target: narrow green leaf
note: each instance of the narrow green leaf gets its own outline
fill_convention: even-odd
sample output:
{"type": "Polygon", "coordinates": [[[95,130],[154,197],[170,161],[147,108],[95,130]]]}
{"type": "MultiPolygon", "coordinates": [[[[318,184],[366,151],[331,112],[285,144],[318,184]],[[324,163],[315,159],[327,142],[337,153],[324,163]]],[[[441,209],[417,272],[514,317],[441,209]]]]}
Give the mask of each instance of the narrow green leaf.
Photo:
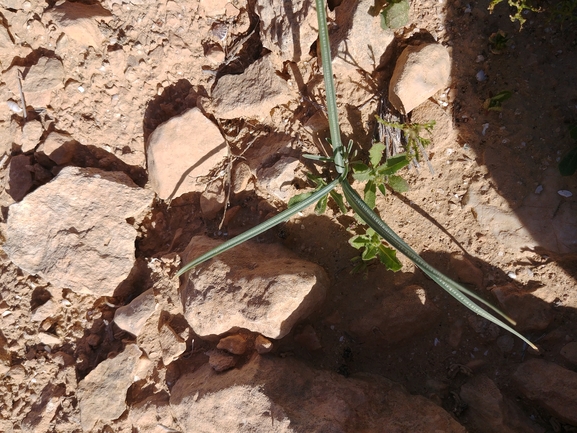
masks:
{"type": "Polygon", "coordinates": [[[378,188],[383,195],[384,196],[386,196],[386,188],[384,184],[380,184],[379,183],[378,188]]]}
{"type": "Polygon", "coordinates": [[[386,245],[381,244],[378,249],[378,256],[381,263],[385,265],[387,269],[396,272],[402,268],[402,264],[396,256],[396,252],[394,249],[384,246],[386,245]]]}
{"type": "Polygon", "coordinates": [[[294,196],[290,198],[287,204],[287,206],[289,209],[305,200],[311,196],[315,191],[311,191],[303,193],[294,196]]]}
{"type": "Polygon", "coordinates": [[[325,195],[318,201],[316,205],[314,210],[315,214],[320,215],[324,214],[326,212],[328,197],[328,195],[325,195]]]}
{"type": "Polygon", "coordinates": [[[326,157],[318,155],[306,154],[301,155],[306,159],[323,162],[332,162],[333,160],[333,158],[326,157]]]}
{"type": "Polygon", "coordinates": [[[380,142],[375,142],[377,143],[374,143],[369,152],[369,157],[370,163],[372,167],[377,167],[379,164],[382,158],[383,153],[385,149],[385,145],[384,144],[380,142]]]}
{"type": "Polygon", "coordinates": [[[342,195],[333,190],[329,193],[338,206],[341,213],[345,214],[349,211],[348,210],[346,206],[342,195]]]}
{"type": "Polygon", "coordinates": [[[577,170],[577,146],[571,150],[563,157],[559,163],[558,167],[560,172],[562,176],[569,176],[574,174],[577,170]]]}
{"type": "Polygon", "coordinates": [[[406,180],[401,177],[401,176],[396,175],[392,175],[388,177],[388,183],[395,192],[399,193],[403,193],[409,190],[409,186],[406,180]]]}
{"type": "Polygon", "coordinates": [[[374,209],[376,205],[376,187],[375,183],[371,180],[369,180],[366,184],[364,190],[364,200],[368,206],[372,209],[374,209]]]}

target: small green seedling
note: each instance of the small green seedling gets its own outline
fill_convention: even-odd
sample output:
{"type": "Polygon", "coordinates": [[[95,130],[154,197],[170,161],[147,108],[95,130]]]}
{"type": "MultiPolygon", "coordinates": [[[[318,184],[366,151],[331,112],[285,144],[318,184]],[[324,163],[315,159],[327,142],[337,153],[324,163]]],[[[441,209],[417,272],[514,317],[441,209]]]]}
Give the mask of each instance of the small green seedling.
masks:
{"type": "MultiPolygon", "coordinates": [[[[361,272],[365,270],[368,262],[369,262],[376,258],[389,270],[396,272],[402,268],[402,264],[396,256],[396,251],[388,246],[378,234],[372,228],[367,228],[364,234],[356,235],[349,240],[350,245],[357,249],[362,250],[362,253],[360,257],[361,261],[355,267],[352,272],[361,272]]],[[[352,261],[359,261],[358,256],[352,261]]]]}
{"type": "Polygon", "coordinates": [[[484,101],[483,108],[489,111],[502,111],[502,103],[512,97],[512,92],[506,90],[500,92],[496,95],[492,97],[488,98],[484,101]]]}
{"type": "MultiPolygon", "coordinates": [[[[559,170],[562,176],[570,176],[574,174],[577,170],[577,146],[575,146],[563,157],[559,163],[559,170]]],[[[577,142],[577,124],[570,126],[570,135],[573,140],[577,142]]]]}
{"type": "Polygon", "coordinates": [[[381,12],[381,27],[384,29],[396,29],[404,27],[409,22],[409,13],[410,5],[408,0],[390,0],[381,12]]]}
{"type": "MultiPolygon", "coordinates": [[[[526,21],[523,15],[529,11],[535,12],[539,12],[542,10],[540,8],[534,7],[529,4],[529,0],[507,0],[508,6],[516,9],[516,12],[510,14],[510,20],[513,22],[518,21],[521,29],[526,21]]],[[[493,0],[492,0],[488,8],[491,13],[493,13],[495,6],[496,6],[506,0],[493,0]]]]}
{"type": "Polygon", "coordinates": [[[500,54],[504,53],[507,49],[510,43],[511,39],[503,30],[499,30],[496,32],[491,34],[489,38],[489,42],[490,50],[493,54],[500,54]]]}

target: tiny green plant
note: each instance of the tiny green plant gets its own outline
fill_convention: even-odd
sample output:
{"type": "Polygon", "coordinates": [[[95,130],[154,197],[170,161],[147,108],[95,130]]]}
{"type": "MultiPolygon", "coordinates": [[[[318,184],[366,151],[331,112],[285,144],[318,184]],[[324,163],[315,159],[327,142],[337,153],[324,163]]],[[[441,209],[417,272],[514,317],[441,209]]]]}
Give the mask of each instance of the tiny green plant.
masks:
{"type": "Polygon", "coordinates": [[[350,245],[357,249],[362,250],[361,256],[353,259],[353,261],[360,261],[355,267],[352,272],[363,272],[366,268],[367,262],[369,262],[376,258],[389,270],[396,272],[402,268],[402,265],[396,255],[396,251],[388,246],[383,240],[381,236],[371,228],[367,228],[364,234],[354,235],[349,241],[350,245]]]}
{"type": "Polygon", "coordinates": [[[503,102],[511,98],[512,96],[512,91],[504,90],[493,96],[488,98],[484,101],[483,108],[488,111],[496,111],[500,112],[503,108],[502,106],[503,102]]]}
{"type": "MultiPolygon", "coordinates": [[[[523,15],[530,11],[535,12],[539,12],[542,10],[530,4],[530,0],[506,0],[509,7],[515,9],[515,12],[510,14],[510,18],[512,22],[519,22],[521,30],[526,20],[526,19],[523,15]]],[[[505,0],[491,0],[489,7],[489,11],[492,13],[497,5],[501,3],[505,0]]]]}
{"type": "MultiPolygon", "coordinates": [[[[577,170],[577,145],[571,149],[561,160],[558,167],[560,172],[562,176],[570,176],[574,174],[577,170]]],[[[577,123],[569,128],[570,137],[577,143],[577,123]]]]}
{"type": "Polygon", "coordinates": [[[504,53],[507,49],[510,43],[511,39],[503,30],[499,30],[496,32],[491,34],[489,38],[489,43],[490,51],[494,54],[500,54],[504,53]]]}
{"type": "Polygon", "coordinates": [[[286,210],[243,233],[223,243],[217,247],[186,264],[176,275],[179,276],[208,260],[242,243],[287,220],[292,216],[323,198],[339,185],[347,202],[352,210],[369,228],[365,233],[365,241],[359,240],[359,244],[365,243],[365,248],[375,246],[376,250],[366,253],[370,256],[373,251],[378,258],[381,251],[385,257],[388,251],[386,246],[380,247],[373,240],[373,232],[408,258],[443,289],[470,310],[514,334],[536,350],[536,346],[510,326],[472,301],[473,299],[491,309],[510,323],[515,324],[513,320],[481,297],[441,273],[422,258],[387,225],[359,195],[348,181],[350,146],[343,146],[341,139],[336,102],[336,94],[331,61],[326,12],[323,0],[315,0],[317,13],[319,33],[319,44],[321,52],[323,74],[325,83],[327,111],[333,154],[332,158],[316,157],[315,159],[332,163],[337,174],[337,178],[329,182],[319,182],[315,191],[286,210]]]}

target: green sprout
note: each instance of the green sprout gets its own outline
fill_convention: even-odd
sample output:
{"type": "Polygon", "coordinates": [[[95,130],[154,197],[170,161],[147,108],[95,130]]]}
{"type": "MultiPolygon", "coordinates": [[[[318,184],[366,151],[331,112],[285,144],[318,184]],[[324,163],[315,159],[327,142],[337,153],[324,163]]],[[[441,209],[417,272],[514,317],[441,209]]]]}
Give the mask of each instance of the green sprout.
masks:
{"type": "Polygon", "coordinates": [[[486,99],[482,107],[488,111],[502,111],[502,103],[512,97],[512,92],[506,90],[500,92],[494,96],[486,99]]]}

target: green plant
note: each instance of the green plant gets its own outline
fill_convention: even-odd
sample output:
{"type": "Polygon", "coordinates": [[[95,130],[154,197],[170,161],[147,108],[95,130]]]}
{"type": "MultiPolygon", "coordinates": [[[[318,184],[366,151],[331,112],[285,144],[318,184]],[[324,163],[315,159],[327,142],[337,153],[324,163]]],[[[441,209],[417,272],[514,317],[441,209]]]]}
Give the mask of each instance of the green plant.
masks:
{"type": "MultiPolygon", "coordinates": [[[[569,176],[574,174],[577,170],[577,146],[575,146],[563,157],[559,163],[558,167],[560,172],[562,176],[569,176]]],[[[573,140],[577,142],[577,123],[569,128],[570,136],[573,140]]]]}
{"type": "Polygon", "coordinates": [[[408,0],[390,0],[382,10],[381,13],[381,27],[384,29],[396,29],[404,27],[409,22],[409,13],[410,5],[408,0]]]}
{"type": "MultiPolygon", "coordinates": [[[[325,6],[322,0],[316,0],[319,32],[319,45],[321,49],[322,64],[325,83],[327,110],[333,154],[332,158],[316,158],[320,160],[332,161],[338,177],[288,209],[240,235],[223,243],[217,247],[185,265],[176,275],[181,275],[201,263],[271,228],[326,196],[339,184],[348,204],[361,220],[380,237],[407,257],[427,275],[458,301],[477,314],[509,331],[537,350],[536,346],[508,325],[473,302],[470,298],[475,299],[499,314],[511,323],[516,324],[513,320],[476,294],[452,280],[437,270],[425,261],[386,224],[358,194],[352,187],[348,180],[350,144],[346,149],[342,144],[341,140],[336,103],[336,95],[331,62],[325,6]]],[[[370,234],[370,244],[374,243],[370,234]]],[[[367,231],[366,236],[372,232],[367,231]]]]}
{"type": "Polygon", "coordinates": [[[501,54],[506,51],[511,39],[503,30],[499,30],[496,32],[491,34],[489,38],[489,42],[490,50],[493,54],[501,54]]]}
{"type": "Polygon", "coordinates": [[[489,111],[502,111],[502,103],[512,97],[512,92],[506,90],[500,92],[494,96],[488,98],[484,101],[483,108],[489,111]]]}
{"type": "Polygon", "coordinates": [[[577,22],[577,0],[558,0],[554,6],[551,11],[551,19],[560,23],[563,25],[566,22],[572,23],[577,22]]]}
{"type": "MultiPolygon", "coordinates": [[[[520,24],[521,29],[526,21],[523,15],[526,11],[540,12],[542,10],[529,4],[529,0],[506,0],[510,8],[515,8],[516,12],[510,14],[510,18],[512,22],[518,21],[520,24]]],[[[492,13],[497,5],[501,3],[505,0],[492,0],[489,6],[489,11],[492,13]]]]}

